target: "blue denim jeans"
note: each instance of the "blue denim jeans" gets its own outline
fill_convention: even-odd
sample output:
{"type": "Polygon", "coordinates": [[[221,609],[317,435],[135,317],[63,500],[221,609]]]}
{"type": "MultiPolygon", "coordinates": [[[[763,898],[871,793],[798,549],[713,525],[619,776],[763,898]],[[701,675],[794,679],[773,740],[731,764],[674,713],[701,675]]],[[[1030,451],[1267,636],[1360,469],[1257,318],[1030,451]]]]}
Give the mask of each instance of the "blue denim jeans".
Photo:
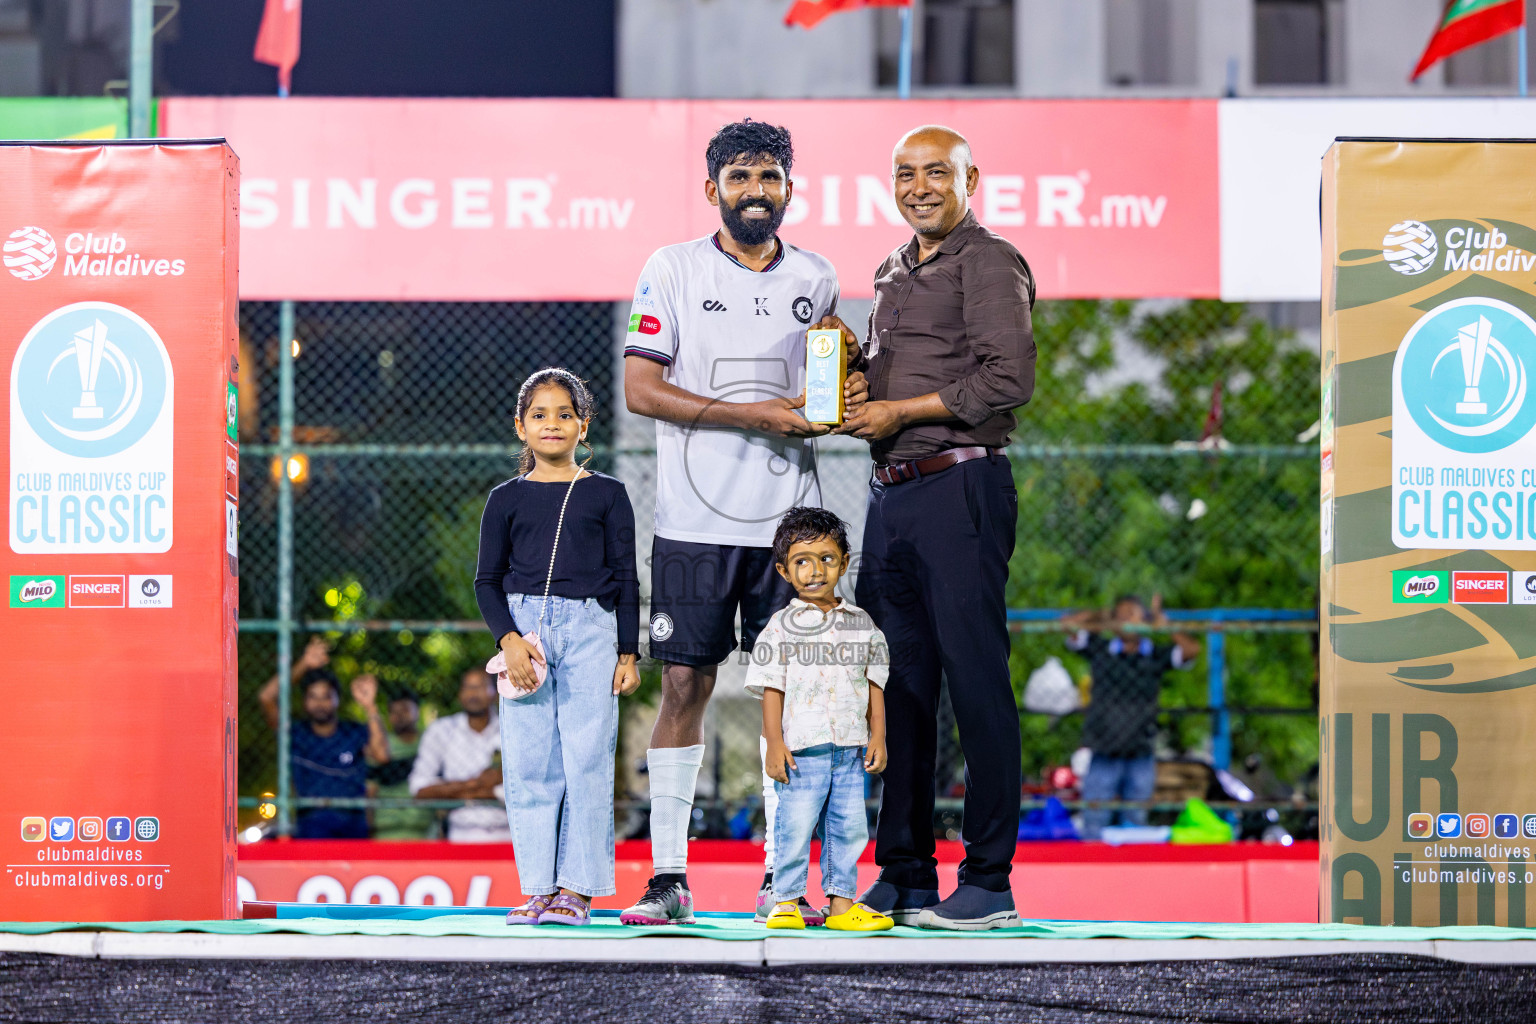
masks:
{"type": "MultiPolygon", "coordinates": [[[[543,685],[527,698],[500,701],[500,721],[505,798],[520,884],[525,895],[550,894],[562,887],[593,898],[615,893],[613,789],[618,707],[612,688],[616,654],[617,622],[613,612],[605,611],[597,601],[550,597],[540,633],[549,671],[543,685]]],[[[539,618],[542,596],[511,594],[507,603],[521,629],[531,630],[539,618]]]]}
{"type": "MultiPolygon", "coordinates": [[[[1156,764],[1153,755],[1137,757],[1115,757],[1094,753],[1081,788],[1082,800],[1147,800],[1154,793],[1156,764]]],[[[1099,839],[1104,826],[1109,823],[1111,811],[1087,809],[1082,813],[1083,839],[1099,839]]],[[[1145,809],[1119,811],[1119,824],[1143,825],[1147,822],[1145,809]]]]}
{"type": "Polygon", "coordinates": [[[825,895],[857,898],[857,861],[869,839],[864,800],[865,796],[864,748],[824,744],[792,752],[797,767],[789,771],[789,783],[773,783],[778,797],[775,821],[773,892],[776,902],[792,901],[806,894],[810,844],[819,824],[822,836],[821,883],[825,895]]]}

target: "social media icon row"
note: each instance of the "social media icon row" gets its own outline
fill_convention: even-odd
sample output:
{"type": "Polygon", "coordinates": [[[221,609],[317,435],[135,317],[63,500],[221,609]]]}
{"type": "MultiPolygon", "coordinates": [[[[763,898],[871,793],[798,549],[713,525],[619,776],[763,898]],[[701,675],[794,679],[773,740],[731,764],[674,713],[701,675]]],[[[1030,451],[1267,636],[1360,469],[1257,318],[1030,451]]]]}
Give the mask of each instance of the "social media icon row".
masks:
{"type": "Polygon", "coordinates": [[[92,816],[76,818],[59,816],[50,818],[38,817],[24,817],[21,822],[21,839],[27,842],[68,842],[72,841],[95,842],[105,839],[112,842],[135,840],[144,842],[157,841],[160,836],[159,818],[146,816],[133,818],[118,816],[104,818],[92,816]]]}
{"type": "Polygon", "coordinates": [[[1408,815],[1407,832],[1409,839],[1458,838],[1483,839],[1487,838],[1506,839],[1524,838],[1536,839],[1536,814],[1517,815],[1510,813],[1493,814],[1475,813],[1464,814],[1445,812],[1438,815],[1420,812],[1408,815]]]}

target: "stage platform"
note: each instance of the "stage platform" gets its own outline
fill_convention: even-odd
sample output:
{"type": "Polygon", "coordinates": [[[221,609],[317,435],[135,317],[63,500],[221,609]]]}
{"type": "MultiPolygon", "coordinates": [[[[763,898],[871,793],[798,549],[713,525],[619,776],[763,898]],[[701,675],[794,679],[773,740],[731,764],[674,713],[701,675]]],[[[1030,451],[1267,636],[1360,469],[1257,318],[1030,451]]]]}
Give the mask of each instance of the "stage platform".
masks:
{"type": "Polygon", "coordinates": [[[1381,928],[1354,926],[1027,921],[1018,928],[970,935],[901,928],[879,935],[769,932],[746,915],[710,914],[691,927],[631,928],[604,914],[587,927],[506,927],[502,909],[333,906],[321,917],[288,917],[317,907],[277,907],[271,919],[117,924],[47,923],[0,925],[0,1021],[305,1021],[528,1021],[710,1024],[853,1021],[889,1022],[1372,1021],[1529,1021],[1536,1012],[1536,932],[1491,927],[1381,928]]]}
{"type": "Polygon", "coordinates": [[[731,964],[771,967],[794,964],[946,964],[1089,963],[1208,960],[1391,953],[1467,963],[1536,965],[1536,931],[1486,926],[1395,928],[1327,924],[1269,925],[1115,922],[1029,921],[1016,928],[959,934],[903,926],[875,935],[836,932],[821,928],[773,933],[746,914],[710,913],[688,926],[644,927],[619,924],[616,911],[599,911],[588,927],[507,927],[504,908],[457,908],[276,905],[277,917],[233,921],[116,923],[0,923],[0,951],[108,958],[395,959],[443,961],[463,960],[556,963],[731,964]]]}

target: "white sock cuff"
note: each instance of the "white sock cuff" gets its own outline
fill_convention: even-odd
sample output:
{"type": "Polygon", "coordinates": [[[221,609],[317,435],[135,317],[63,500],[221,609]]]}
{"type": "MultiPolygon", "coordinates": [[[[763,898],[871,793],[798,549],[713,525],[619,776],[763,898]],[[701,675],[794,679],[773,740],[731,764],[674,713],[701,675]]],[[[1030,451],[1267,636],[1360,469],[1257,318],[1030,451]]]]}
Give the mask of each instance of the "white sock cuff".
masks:
{"type": "Polygon", "coordinates": [[[702,766],[705,748],[704,743],[690,746],[674,748],[652,748],[647,751],[647,767],[661,765],[677,765],[697,768],[702,766]]]}

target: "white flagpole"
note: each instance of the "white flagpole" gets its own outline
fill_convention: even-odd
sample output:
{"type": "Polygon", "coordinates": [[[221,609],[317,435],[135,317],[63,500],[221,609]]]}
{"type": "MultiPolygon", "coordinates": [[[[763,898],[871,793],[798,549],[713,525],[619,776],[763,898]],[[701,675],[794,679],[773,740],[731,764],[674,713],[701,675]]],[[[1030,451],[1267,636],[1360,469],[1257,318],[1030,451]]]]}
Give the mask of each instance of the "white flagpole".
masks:
{"type": "Polygon", "coordinates": [[[1518,94],[1523,98],[1528,96],[1528,56],[1527,52],[1529,27],[1526,16],[1528,5],[1527,0],[1521,0],[1522,15],[1518,35],[1517,51],[1518,55],[1518,94]]]}
{"type": "MultiPolygon", "coordinates": [[[[900,99],[905,100],[910,98],[911,90],[913,37],[912,28],[912,10],[910,5],[901,9],[901,33],[898,72],[898,94],[900,99]]],[[[1522,37],[1522,70],[1523,66],[1523,35],[1522,37]]]]}

